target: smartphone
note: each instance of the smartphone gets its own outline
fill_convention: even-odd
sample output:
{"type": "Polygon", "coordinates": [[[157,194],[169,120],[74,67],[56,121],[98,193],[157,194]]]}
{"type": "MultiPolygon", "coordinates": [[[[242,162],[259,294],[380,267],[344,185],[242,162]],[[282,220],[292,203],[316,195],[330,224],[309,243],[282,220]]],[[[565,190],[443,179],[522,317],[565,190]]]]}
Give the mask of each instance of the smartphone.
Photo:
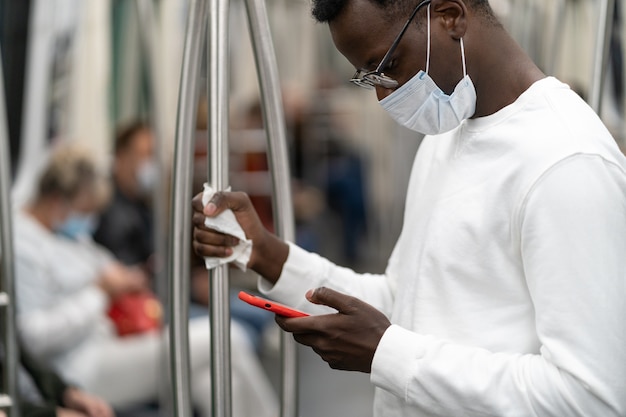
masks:
{"type": "Polygon", "coordinates": [[[249,294],[243,291],[240,291],[238,297],[243,301],[254,306],[273,312],[278,315],[292,318],[299,317],[305,317],[310,315],[303,312],[286,306],[279,303],[249,294]]]}

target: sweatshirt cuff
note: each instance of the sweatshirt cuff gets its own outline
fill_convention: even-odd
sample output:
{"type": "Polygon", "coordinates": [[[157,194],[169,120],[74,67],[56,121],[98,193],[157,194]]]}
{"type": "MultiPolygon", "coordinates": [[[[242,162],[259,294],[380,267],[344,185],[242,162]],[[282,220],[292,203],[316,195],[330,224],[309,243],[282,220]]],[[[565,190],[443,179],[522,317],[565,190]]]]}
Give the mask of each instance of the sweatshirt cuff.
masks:
{"type": "Polygon", "coordinates": [[[370,379],[371,383],[378,387],[383,389],[406,401],[408,387],[411,379],[415,374],[416,363],[425,355],[428,337],[407,330],[397,325],[392,325],[386,330],[377,347],[372,363],[370,379]]]}
{"type": "Polygon", "coordinates": [[[322,258],[315,254],[309,252],[288,241],[289,249],[289,253],[279,278],[274,285],[261,277],[259,278],[258,283],[259,291],[270,298],[275,300],[282,301],[288,300],[293,307],[299,308],[310,309],[311,303],[306,300],[305,295],[308,290],[314,288],[319,281],[319,276],[323,275],[324,266],[322,258]]]}

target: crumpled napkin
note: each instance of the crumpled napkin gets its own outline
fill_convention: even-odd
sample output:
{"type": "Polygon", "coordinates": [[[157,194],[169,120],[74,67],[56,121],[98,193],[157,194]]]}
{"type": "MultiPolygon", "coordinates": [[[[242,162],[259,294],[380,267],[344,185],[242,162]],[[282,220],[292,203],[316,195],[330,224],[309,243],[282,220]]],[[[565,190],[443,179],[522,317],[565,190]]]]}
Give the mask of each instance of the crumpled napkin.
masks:
{"type": "MultiPolygon", "coordinates": [[[[232,248],[234,253],[230,256],[225,258],[213,257],[205,257],[205,264],[207,269],[212,269],[220,265],[232,262],[243,271],[246,271],[246,267],[251,255],[252,247],[252,241],[247,239],[243,230],[238,223],[232,210],[228,209],[213,218],[205,217],[205,226],[211,229],[230,235],[234,236],[239,239],[239,244],[232,248]]],[[[202,200],[203,206],[206,206],[216,192],[205,182],[202,200]]],[[[231,191],[229,186],[226,191],[231,191]]]]}

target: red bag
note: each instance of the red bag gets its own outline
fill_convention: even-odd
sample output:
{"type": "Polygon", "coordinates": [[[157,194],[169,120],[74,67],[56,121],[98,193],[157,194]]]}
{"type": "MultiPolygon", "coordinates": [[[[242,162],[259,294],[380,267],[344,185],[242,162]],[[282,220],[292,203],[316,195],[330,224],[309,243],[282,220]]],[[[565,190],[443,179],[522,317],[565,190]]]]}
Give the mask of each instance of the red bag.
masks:
{"type": "Polygon", "coordinates": [[[155,295],[149,292],[143,292],[141,293],[127,294],[120,297],[113,302],[108,311],[108,316],[113,322],[119,336],[125,336],[144,333],[153,331],[157,331],[161,328],[162,320],[162,307],[155,295]]]}

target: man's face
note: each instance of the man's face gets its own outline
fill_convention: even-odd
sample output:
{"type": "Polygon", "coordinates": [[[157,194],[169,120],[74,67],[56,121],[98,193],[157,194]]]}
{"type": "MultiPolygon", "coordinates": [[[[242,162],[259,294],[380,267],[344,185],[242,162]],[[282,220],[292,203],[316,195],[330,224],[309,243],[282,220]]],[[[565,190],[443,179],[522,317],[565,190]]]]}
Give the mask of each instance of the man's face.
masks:
{"type": "Polygon", "coordinates": [[[134,190],[134,192],[138,197],[141,192],[139,181],[138,174],[142,166],[150,162],[153,157],[154,147],[154,142],[152,134],[149,130],[145,129],[135,134],[130,144],[123,151],[118,154],[116,163],[119,169],[123,174],[119,176],[118,181],[126,181],[125,188],[134,190]]]}
{"type": "MultiPolygon", "coordinates": [[[[336,47],[356,69],[374,70],[387,52],[406,21],[410,14],[391,23],[386,20],[382,10],[368,0],[349,0],[345,8],[337,18],[330,23],[329,27],[336,47]]],[[[426,30],[426,7],[423,7],[417,14],[399,43],[383,73],[399,82],[398,87],[405,83],[421,70],[425,70],[426,66],[427,35],[426,30]],[[416,22],[420,22],[419,28],[416,22]]],[[[441,28],[431,16],[431,58],[429,74],[445,92],[451,92],[462,76],[460,50],[441,28]]],[[[379,100],[392,93],[395,89],[388,89],[377,86],[375,91],[379,100]]]]}

